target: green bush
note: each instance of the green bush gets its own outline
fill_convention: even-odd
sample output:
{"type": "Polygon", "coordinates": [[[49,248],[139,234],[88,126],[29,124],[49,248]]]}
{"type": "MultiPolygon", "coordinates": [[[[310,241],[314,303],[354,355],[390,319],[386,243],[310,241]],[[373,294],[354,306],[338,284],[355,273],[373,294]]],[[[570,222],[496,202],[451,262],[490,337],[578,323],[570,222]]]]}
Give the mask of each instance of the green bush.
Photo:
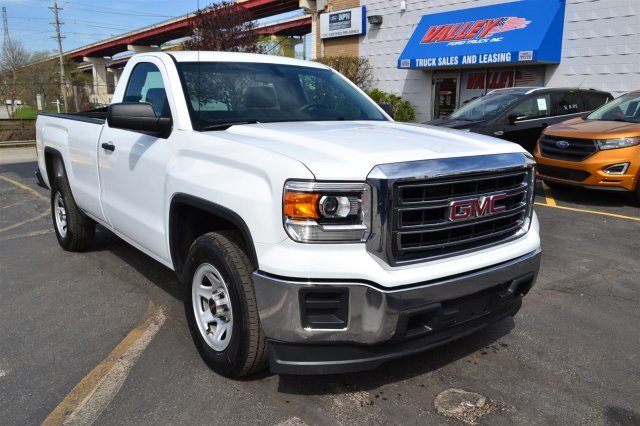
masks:
{"type": "Polygon", "coordinates": [[[391,93],[384,92],[376,88],[366,92],[372,100],[379,104],[389,104],[395,109],[395,115],[394,120],[402,122],[410,122],[414,121],[416,116],[415,109],[410,102],[398,96],[391,93]]]}

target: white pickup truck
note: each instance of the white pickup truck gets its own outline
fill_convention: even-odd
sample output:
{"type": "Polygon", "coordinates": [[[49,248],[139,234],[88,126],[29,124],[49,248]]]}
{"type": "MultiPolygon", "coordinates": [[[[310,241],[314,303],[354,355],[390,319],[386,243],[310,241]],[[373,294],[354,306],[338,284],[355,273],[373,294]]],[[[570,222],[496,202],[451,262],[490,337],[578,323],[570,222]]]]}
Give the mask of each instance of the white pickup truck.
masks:
{"type": "Polygon", "coordinates": [[[82,114],[40,114],[36,122],[39,184],[50,188],[54,228],[61,247],[76,252],[90,248],[97,223],[174,271],[184,285],[184,305],[191,333],[203,360],[217,373],[237,378],[269,366],[273,372],[292,374],[336,373],[374,368],[385,361],[444,344],[516,313],[537,276],[540,260],[539,224],[533,211],[534,160],[518,145],[471,133],[394,122],[389,115],[340,74],[320,64],[271,56],[208,52],[139,53],[127,63],[108,109],[82,114]]]}

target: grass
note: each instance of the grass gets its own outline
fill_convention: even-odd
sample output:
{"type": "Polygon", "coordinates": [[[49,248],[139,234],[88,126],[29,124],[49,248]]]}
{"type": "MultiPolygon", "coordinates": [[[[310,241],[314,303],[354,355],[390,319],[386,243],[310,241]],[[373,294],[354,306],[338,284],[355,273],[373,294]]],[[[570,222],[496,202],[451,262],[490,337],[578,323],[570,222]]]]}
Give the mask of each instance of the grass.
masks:
{"type": "Polygon", "coordinates": [[[26,108],[21,108],[15,111],[14,113],[14,117],[12,118],[19,119],[35,119],[37,115],[37,112],[35,108],[31,107],[24,107],[26,108]]]}

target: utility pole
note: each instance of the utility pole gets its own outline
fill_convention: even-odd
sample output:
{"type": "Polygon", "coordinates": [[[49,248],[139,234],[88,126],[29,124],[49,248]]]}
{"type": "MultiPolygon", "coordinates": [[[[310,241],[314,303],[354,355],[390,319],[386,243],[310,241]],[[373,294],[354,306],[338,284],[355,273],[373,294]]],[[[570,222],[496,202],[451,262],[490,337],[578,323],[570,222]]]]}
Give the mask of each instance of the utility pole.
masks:
{"type": "MultiPolygon", "coordinates": [[[[61,38],[65,38],[60,35],[60,27],[61,23],[59,19],[58,11],[63,9],[57,6],[57,0],[54,0],[54,6],[48,8],[54,12],[55,22],[54,21],[56,32],[56,36],[51,38],[57,38],[58,50],[59,54],[60,70],[60,82],[61,96],[64,104],[64,111],[68,113],[68,106],[66,90],[66,82],[64,66],[64,61],[61,38]]],[[[59,103],[58,108],[59,110],[59,103]]]]}

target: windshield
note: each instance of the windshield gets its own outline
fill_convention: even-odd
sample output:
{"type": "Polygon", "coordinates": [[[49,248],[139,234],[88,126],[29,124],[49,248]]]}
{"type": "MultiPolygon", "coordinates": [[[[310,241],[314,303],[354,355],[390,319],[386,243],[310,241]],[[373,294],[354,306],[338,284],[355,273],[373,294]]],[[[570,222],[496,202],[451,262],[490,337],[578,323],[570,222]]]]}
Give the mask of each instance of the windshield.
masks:
{"type": "Polygon", "coordinates": [[[482,97],[476,99],[452,113],[448,118],[453,120],[476,121],[485,121],[496,117],[504,111],[511,105],[518,100],[522,98],[523,94],[504,94],[497,93],[493,94],[488,94],[482,97]]]}
{"type": "Polygon", "coordinates": [[[587,116],[586,120],[620,121],[634,123],[640,123],[640,92],[635,92],[624,95],[604,105],[587,116]]]}
{"type": "Polygon", "coordinates": [[[218,62],[216,63],[195,62],[178,64],[185,89],[192,122],[195,129],[203,130],[223,129],[235,123],[240,124],[263,122],[352,120],[387,120],[372,101],[355,89],[336,73],[327,69],[275,64],[218,62]]]}

